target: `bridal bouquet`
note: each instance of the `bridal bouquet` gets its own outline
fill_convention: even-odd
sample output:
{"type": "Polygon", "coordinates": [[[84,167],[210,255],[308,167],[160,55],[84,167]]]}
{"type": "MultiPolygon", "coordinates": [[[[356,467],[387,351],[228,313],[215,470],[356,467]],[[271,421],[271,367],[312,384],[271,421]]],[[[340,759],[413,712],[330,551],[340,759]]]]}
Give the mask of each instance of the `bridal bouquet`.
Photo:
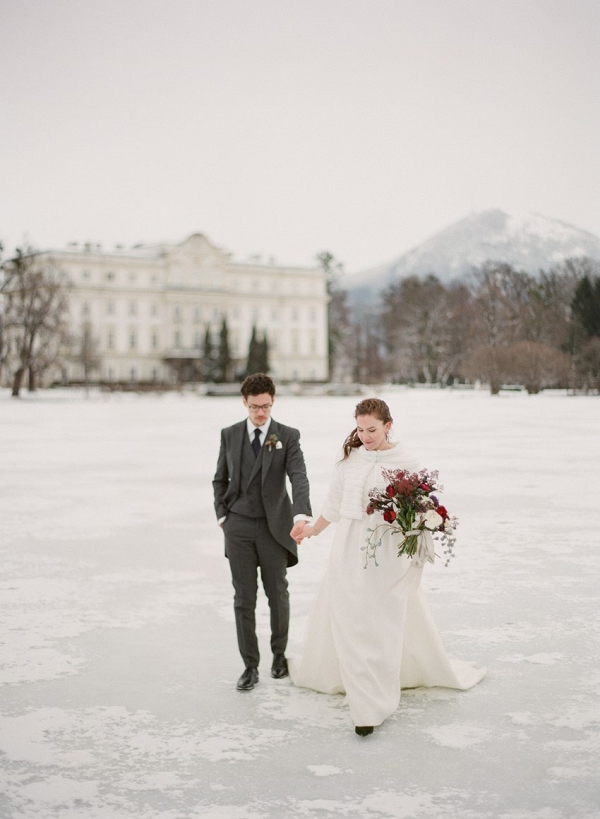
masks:
{"type": "Polygon", "coordinates": [[[458,518],[451,517],[434,493],[443,491],[443,487],[438,484],[438,472],[425,470],[413,474],[404,470],[382,469],[382,476],[388,483],[384,489],[374,488],[369,491],[369,502],[365,513],[372,515],[377,512],[382,514],[384,522],[366,530],[370,533],[363,548],[366,552],[365,569],[370,557],[377,565],[377,548],[381,545],[383,534],[389,530],[401,538],[398,544],[398,556],[403,554],[410,558],[416,557],[422,562],[433,562],[434,554],[433,539],[440,541],[445,548],[446,566],[453,555],[454,532],[458,524],[458,518]]]}

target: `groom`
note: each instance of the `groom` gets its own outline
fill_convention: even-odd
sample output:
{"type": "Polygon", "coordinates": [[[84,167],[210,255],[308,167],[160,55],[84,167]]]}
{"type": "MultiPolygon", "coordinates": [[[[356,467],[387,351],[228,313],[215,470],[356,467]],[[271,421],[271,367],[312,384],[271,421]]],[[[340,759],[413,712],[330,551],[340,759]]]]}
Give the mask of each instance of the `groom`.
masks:
{"type": "Polygon", "coordinates": [[[238,645],[246,668],[237,683],[238,690],[251,690],[258,681],[259,651],[255,628],[258,569],[270,606],[272,663],[271,676],[277,679],[287,676],[288,670],[284,653],[287,643],[289,619],[289,600],[286,570],[298,562],[296,538],[301,539],[302,531],[311,514],[308,479],[298,430],[282,425],[270,417],[275,397],[275,384],[268,375],[257,373],[246,378],[241,387],[243,403],[248,412],[248,418],[222,430],[220,452],[213,482],[216,516],[224,532],[226,556],[229,560],[235,594],[234,605],[238,645]],[[293,501],[289,497],[286,487],[286,476],[290,479],[293,501]]]}

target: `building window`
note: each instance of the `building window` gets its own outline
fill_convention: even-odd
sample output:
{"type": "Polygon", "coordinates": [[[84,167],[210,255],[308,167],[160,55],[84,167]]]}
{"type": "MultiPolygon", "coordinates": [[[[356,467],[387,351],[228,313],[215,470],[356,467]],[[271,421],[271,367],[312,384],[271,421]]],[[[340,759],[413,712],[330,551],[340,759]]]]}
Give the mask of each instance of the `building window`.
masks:
{"type": "Polygon", "coordinates": [[[132,382],[136,381],[137,377],[137,372],[135,367],[132,367],[130,371],[130,379],[132,382]]]}
{"type": "Polygon", "coordinates": [[[129,304],[129,315],[134,316],[137,314],[137,305],[135,301],[130,301],[129,304]]]}
{"type": "Polygon", "coordinates": [[[311,332],[310,337],[310,352],[312,353],[316,353],[317,346],[316,335],[314,332],[311,332]]]}
{"type": "Polygon", "coordinates": [[[152,370],[152,381],[155,382],[158,380],[158,371],[156,367],[155,366],[152,370]]]}
{"type": "Polygon", "coordinates": [[[86,281],[90,279],[91,278],[91,274],[90,271],[86,270],[84,270],[83,272],[82,270],[81,276],[82,280],[86,281]]]}
{"type": "Polygon", "coordinates": [[[156,332],[152,332],[151,339],[151,346],[153,350],[159,349],[158,348],[159,344],[159,340],[158,333],[156,332]]]}
{"type": "Polygon", "coordinates": [[[107,333],[106,340],[106,345],[107,349],[112,350],[114,349],[115,345],[115,338],[114,331],[110,329],[107,333]]]}
{"type": "Polygon", "coordinates": [[[200,331],[196,331],[194,335],[194,347],[198,349],[200,349],[202,345],[202,339],[200,331]]]}
{"type": "Polygon", "coordinates": [[[115,313],[115,304],[113,300],[109,300],[106,304],[106,314],[109,315],[114,315],[115,313]]]}
{"type": "Polygon", "coordinates": [[[150,312],[152,316],[157,316],[159,311],[158,310],[158,305],[155,303],[154,302],[151,306],[151,308],[150,312]]]}
{"type": "Polygon", "coordinates": [[[135,282],[137,277],[135,272],[130,272],[128,278],[130,283],[134,283],[135,282]]]}
{"type": "Polygon", "coordinates": [[[129,336],[129,348],[132,349],[136,349],[137,343],[137,335],[135,330],[131,330],[129,336]]]}
{"type": "Polygon", "coordinates": [[[298,320],[298,310],[294,308],[292,311],[292,321],[297,322],[298,320]]]}
{"type": "Polygon", "coordinates": [[[292,346],[292,353],[298,353],[298,346],[299,348],[298,341],[298,334],[295,330],[292,334],[292,340],[291,338],[292,346]]]}
{"type": "Polygon", "coordinates": [[[180,306],[176,305],[173,309],[173,320],[176,324],[177,323],[181,322],[181,310],[180,306]]]}
{"type": "Polygon", "coordinates": [[[201,320],[201,312],[200,307],[196,306],[194,309],[193,314],[193,322],[198,324],[201,320]]]}
{"type": "Polygon", "coordinates": [[[114,377],[114,372],[112,367],[109,367],[106,372],[106,376],[108,381],[112,381],[114,377]]]}
{"type": "Polygon", "coordinates": [[[309,318],[311,322],[315,322],[316,320],[316,312],[315,308],[311,308],[309,312],[309,318]]]}
{"type": "Polygon", "coordinates": [[[105,280],[108,281],[114,281],[115,279],[115,273],[111,271],[105,273],[105,280]]]}
{"type": "Polygon", "coordinates": [[[90,306],[88,302],[83,302],[81,312],[83,316],[89,316],[90,312],[90,306]]]}
{"type": "Polygon", "coordinates": [[[180,331],[175,331],[173,337],[174,348],[179,348],[181,345],[181,336],[180,331]]]}

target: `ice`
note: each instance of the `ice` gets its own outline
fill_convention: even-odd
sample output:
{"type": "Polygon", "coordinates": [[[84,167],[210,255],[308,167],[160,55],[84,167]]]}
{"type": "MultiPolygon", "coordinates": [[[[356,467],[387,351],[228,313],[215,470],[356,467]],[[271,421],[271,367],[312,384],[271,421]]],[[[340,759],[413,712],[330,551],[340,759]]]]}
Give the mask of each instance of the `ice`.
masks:
{"type": "MultiPolygon", "coordinates": [[[[317,694],[269,677],[268,608],[261,593],[257,620],[263,654],[259,684],[251,693],[234,690],[242,665],[236,647],[230,575],[212,505],[212,481],[221,427],[244,417],[240,399],[184,393],[151,396],[55,391],[14,399],[0,392],[0,600],[2,605],[0,688],[0,817],[35,819],[287,819],[354,819],[596,819],[600,812],[598,581],[600,565],[600,398],[548,392],[537,395],[382,387],[372,392],[388,400],[395,420],[394,433],[430,469],[439,469],[446,507],[460,518],[455,560],[426,567],[422,584],[451,657],[489,667],[487,677],[471,691],[405,690],[397,712],[369,737],[356,737],[342,698],[317,694]]],[[[273,416],[301,429],[314,509],[317,515],[343,438],[351,428],[355,397],[278,396],[273,416]]],[[[331,528],[302,546],[300,564],[289,572],[292,605],[291,650],[298,650],[332,536],[331,528]]]]}

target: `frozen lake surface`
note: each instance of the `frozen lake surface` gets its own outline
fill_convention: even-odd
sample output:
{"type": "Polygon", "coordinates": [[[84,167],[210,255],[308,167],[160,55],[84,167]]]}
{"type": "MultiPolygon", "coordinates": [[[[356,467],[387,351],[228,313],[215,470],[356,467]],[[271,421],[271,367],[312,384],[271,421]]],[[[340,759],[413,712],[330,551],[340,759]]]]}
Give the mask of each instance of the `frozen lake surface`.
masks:
{"type": "MultiPolygon", "coordinates": [[[[423,586],[450,656],[488,666],[488,676],[470,692],[425,688],[404,692],[397,713],[365,740],[356,736],[341,697],[321,695],[269,677],[268,610],[261,595],[259,621],[263,659],[259,686],[246,694],[234,690],[242,665],[236,646],[229,572],[213,510],[211,486],[221,427],[243,418],[241,399],[172,394],[157,396],[51,393],[15,400],[0,392],[1,703],[0,712],[0,816],[71,819],[339,819],[497,819],[597,819],[600,814],[600,398],[562,395],[390,389],[375,392],[391,404],[395,437],[415,452],[423,467],[440,470],[446,507],[461,518],[455,558],[447,569],[439,562],[425,569],[423,586]]],[[[353,425],[354,397],[278,397],[273,416],[301,430],[316,515],[342,440],[353,425]]],[[[289,572],[293,624],[289,648],[298,648],[331,539],[331,530],[301,546],[301,563],[289,572]]]]}

